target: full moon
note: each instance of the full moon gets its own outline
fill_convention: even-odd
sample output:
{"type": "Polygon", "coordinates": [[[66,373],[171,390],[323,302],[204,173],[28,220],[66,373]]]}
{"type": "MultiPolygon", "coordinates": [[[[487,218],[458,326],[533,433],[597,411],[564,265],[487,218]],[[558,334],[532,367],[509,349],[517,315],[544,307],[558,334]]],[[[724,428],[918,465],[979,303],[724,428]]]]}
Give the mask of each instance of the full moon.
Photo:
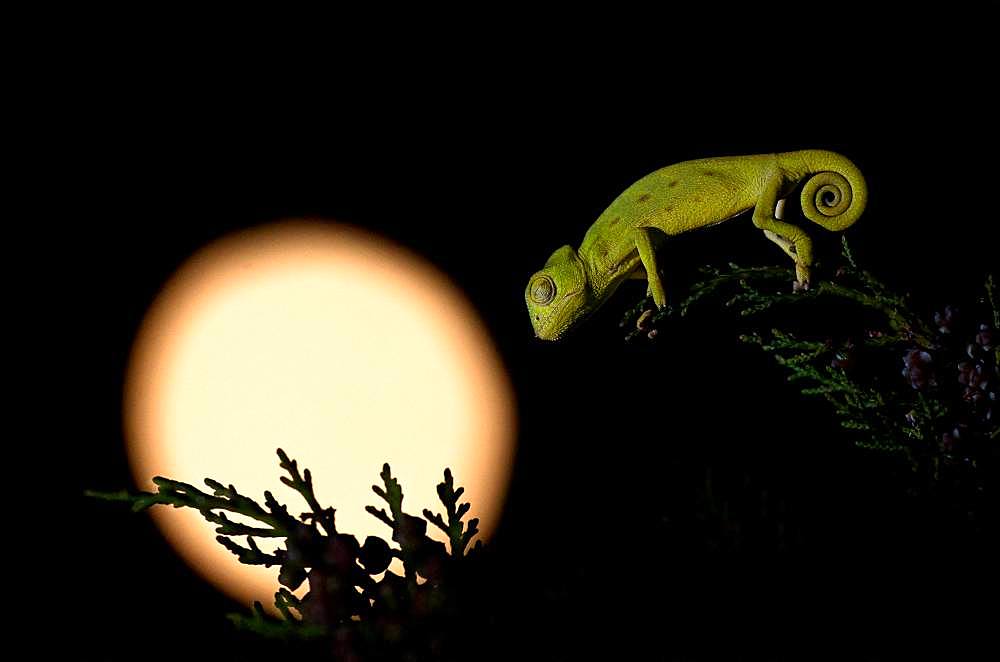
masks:
{"type": "MultiPolygon", "coordinates": [[[[370,489],[387,461],[403,486],[405,511],[418,516],[425,507],[442,513],[435,489],[449,466],[472,507],[468,517],[480,517],[481,538],[488,538],[499,520],[511,471],[515,429],[514,398],[507,373],[482,321],[458,288],[426,261],[409,251],[361,230],[330,223],[291,221],[264,226],[219,240],[194,254],[165,285],[148,311],[135,340],[125,381],[124,424],[132,472],[139,488],[154,491],[153,476],[166,476],[203,487],[204,477],[216,479],[261,502],[268,489],[295,514],[309,510],[298,494],[279,482],[278,446],[311,471],[319,503],[336,508],[336,528],[363,541],[368,534],[391,540],[391,530],[363,510],[366,504],[386,506],[370,489]]],[[[150,512],[165,537],[194,571],[244,604],[258,599],[270,607],[277,587],[277,567],[245,566],[215,540],[214,527],[193,510],[156,506],[150,512]]],[[[431,524],[427,533],[444,542],[447,537],[431,524]]]]}

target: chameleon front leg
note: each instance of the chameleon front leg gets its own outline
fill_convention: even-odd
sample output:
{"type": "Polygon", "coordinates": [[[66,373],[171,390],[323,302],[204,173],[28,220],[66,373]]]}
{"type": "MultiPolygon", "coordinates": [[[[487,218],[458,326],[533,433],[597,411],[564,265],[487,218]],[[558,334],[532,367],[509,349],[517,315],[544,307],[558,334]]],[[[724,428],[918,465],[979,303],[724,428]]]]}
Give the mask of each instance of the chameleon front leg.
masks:
{"type": "Polygon", "coordinates": [[[652,296],[656,307],[662,310],[666,305],[666,293],[657,266],[655,251],[650,229],[645,227],[640,227],[635,229],[634,238],[634,244],[637,250],[640,261],[646,272],[649,292],[652,296]]]}
{"type": "Polygon", "coordinates": [[[795,225],[780,220],[783,215],[779,205],[779,196],[783,182],[780,173],[773,173],[769,177],[759,197],[753,213],[753,224],[764,231],[766,237],[780,247],[795,262],[797,287],[808,288],[810,279],[810,267],[812,263],[812,241],[805,232],[795,225]]]}

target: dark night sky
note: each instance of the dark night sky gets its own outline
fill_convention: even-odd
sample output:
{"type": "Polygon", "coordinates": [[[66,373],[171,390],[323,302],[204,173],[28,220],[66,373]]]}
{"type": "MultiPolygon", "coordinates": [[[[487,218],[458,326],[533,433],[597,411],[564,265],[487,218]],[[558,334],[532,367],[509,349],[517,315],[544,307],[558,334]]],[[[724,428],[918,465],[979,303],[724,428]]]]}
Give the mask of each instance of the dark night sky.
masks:
{"type": "MultiPolygon", "coordinates": [[[[941,53],[923,44],[915,52],[854,70],[850,91],[821,104],[812,84],[782,82],[706,91],[706,75],[694,74],[678,88],[627,94],[643,81],[594,75],[567,77],[558,69],[509,72],[500,63],[455,79],[405,62],[390,80],[290,75],[279,84],[264,83],[254,72],[150,57],[75,79],[76,113],[67,124],[73,219],[59,225],[70,282],[58,285],[55,329],[65,330],[67,416],[53,423],[72,437],[70,489],[130,487],[120,427],[120,393],[129,344],[146,308],[166,277],[196,248],[231,231],[282,218],[307,216],[349,222],[378,232],[422,254],[456,281],[484,317],[515,382],[521,423],[518,454],[505,517],[494,542],[510,584],[523,587],[509,611],[523,615],[511,642],[541,634],[538,655],[576,657],[606,650],[657,651],[676,641],[697,649],[699,637],[763,651],[792,650],[790,633],[833,632],[843,644],[873,637],[885,646],[942,631],[983,587],[997,587],[995,574],[979,574],[975,549],[943,545],[931,556],[919,525],[843,440],[825,406],[798,399],[766,356],[738,344],[726,320],[665,331],[655,344],[624,345],[616,321],[641,294],[641,285],[623,287],[602,312],[562,344],[542,344],[533,338],[521,298],[527,277],[562,243],[578,245],[588,226],[621,190],[656,167],[704,156],[825,148],[850,156],[866,175],[871,197],[867,214],[848,232],[860,262],[892,286],[913,291],[928,311],[979,284],[996,251],[994,110],[979,87],[989,74],[976,46],[941,53]],[[747,476],[787,504],[790,521],[804,532],[803,550],[780,558],[739,555],[682,566],[653,540],[664,503],[702,476],[707,465],[722,475],[747,476]]],[[[76,498],[68,531],[81,545],[73,578],[72,646],[80,659],[137,660],[136,645],[156,658],[201,645],[252,648],[227,634],[223,613],[242,609],[203,584],[172,554],[145,516],[76,498]]],[[[671,242],[664,250],[668,286],[690,282],[698,265],[707,263],[774,264],[785,258],[744,218],[671,242]]],[[[817,254],[832,261],[839,243],[816,230],[817,254]]]]}

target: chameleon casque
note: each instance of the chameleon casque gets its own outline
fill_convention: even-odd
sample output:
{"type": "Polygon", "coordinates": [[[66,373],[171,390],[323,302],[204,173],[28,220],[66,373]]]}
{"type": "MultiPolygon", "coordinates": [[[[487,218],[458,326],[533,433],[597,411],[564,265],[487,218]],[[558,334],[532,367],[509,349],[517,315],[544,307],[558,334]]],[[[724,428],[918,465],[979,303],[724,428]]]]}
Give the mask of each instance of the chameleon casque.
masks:
{"type": "Polygon", "coordinates": [[[817,149],[781,153],[711,158],[688,161],[665,167],[643,177],[621,193],[589,228],[578,251],[567,245],[556,250],[541,269],[531,277],[524,295],[536,337],[555,341],[600,307],[626,278],[646,278],[656,307],[666,306],[666,293],[657,268],[656,250],[666,237],[723,222],[752,209],[752,223],[794,260],[796,274],[795,289],[808,288],[813,257],[811,240],[801,227],[782,221],[784,199],[802,184],[800,199],[804,217],[830,231],[841,231],[855,222],[864,210],[868,191],[862,174],[852,162],[837,153],[817,149]]]}

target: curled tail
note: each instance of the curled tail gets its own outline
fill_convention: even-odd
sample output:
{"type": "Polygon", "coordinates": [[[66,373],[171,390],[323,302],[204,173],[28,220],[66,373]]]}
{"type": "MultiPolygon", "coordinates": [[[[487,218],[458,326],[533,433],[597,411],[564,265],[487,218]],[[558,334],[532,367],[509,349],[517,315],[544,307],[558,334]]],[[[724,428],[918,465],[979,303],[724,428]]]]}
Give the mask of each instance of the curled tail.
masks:
{"type": "Polygon", "coordinates": [[[794,153],[796,160],[804,165],[804,184],[801,194],[801,205],[804,217],[830,231],[844,230],[858,220],[864,210],[867,200],[867,187],[863,176],[858,168],[848,159],[836,153],[822,150],[809,150],[794,153]]]}

